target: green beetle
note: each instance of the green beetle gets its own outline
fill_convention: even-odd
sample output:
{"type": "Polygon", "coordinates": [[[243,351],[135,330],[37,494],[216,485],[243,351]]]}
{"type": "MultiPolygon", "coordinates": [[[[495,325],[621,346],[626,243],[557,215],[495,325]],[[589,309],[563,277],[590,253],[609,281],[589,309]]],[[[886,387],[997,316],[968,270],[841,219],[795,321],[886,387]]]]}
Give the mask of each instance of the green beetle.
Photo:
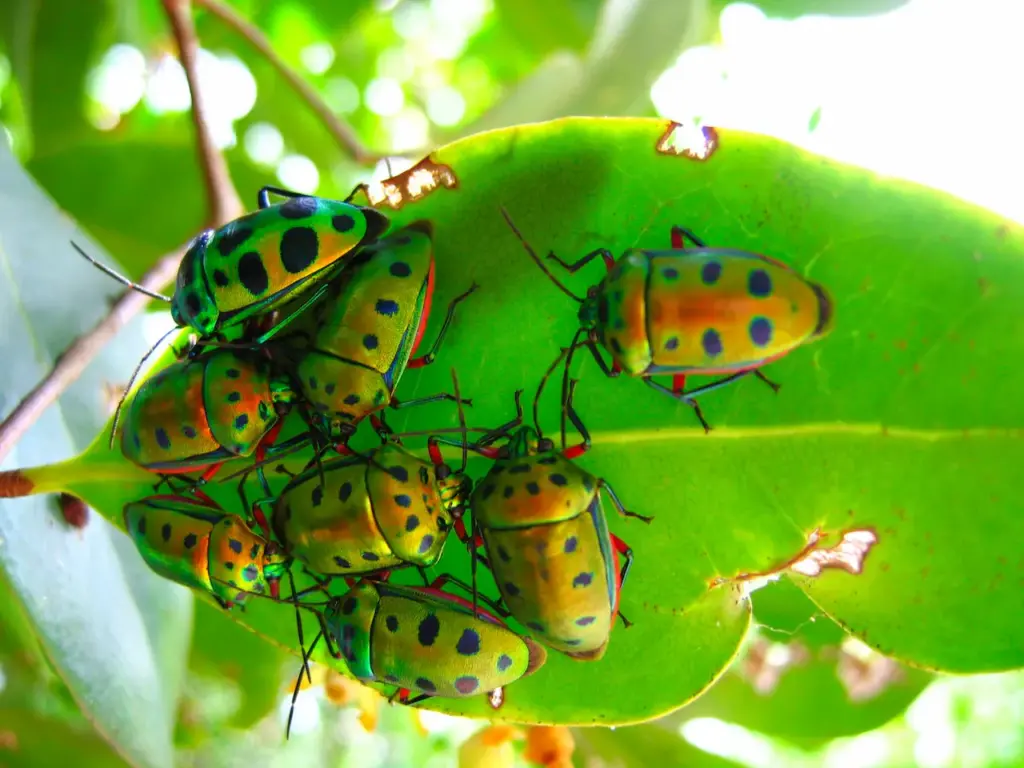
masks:
{"type": "Polygon", "coordinates": [[[230,349],[210,349],[192,360],[179,360],[145,381],[127,403],[121,430],[121,448],[126,458],[145,469],[166,475],[202,470],[204,480],[209,480],[226,460],[255,455],[259,462],[283,425],[283,417],[295,399],[289,377],[273,370],[266,360],[230,349]]]}
{"type": "Polygon", "coordinates": [[[278,545],[259,536],[239,517],[226,513],[200,492],[196,498],[174,495],[156,495],[128,504],[124,508],[125,528],[149,567],[159,575],[191,588],[207,592],[224,608],[243,603],[250,594],[265,595],[278,600],[280,579],[288,573],[291,561],[278,545]]]}
{"type": "Polygon", "coordinates": [[[117,274],[88,256],[76,244],[75,248],[92,263],[127,286],[171,304],[171,315],[178,327],[191,327],[204,339],[282,305],[316,284],[321,287],[296,311],[259,335],[252,343],[261,345],[322,294],[329,279],[344,267],[345,257],[386,232],[390,219],[373,209],[348,202],[361,187],[357,187],[345,202],[314,197],[268,186],[259,190],[257,210],[219,228],[204,231],[191,242],[179,265],[173,298],[153,293],[117,274]],[[270,193],[290,198],[286,203],[270,204],[270,193]]]}
{"type": "Polygon", "coordinates": [[[339,457],[310,468],[293,478],[274,502],[272,528],[288,553],[319,574],[349,576],[408,566],[426,568],[438,561],[454,519],[460,518],[471,488],[471,480],[462,472],[453,473],[443,460],[435,443],[430,443],[431,463],[421,460],[396,443],[389,441],[366,456],[339,457]]]}
{"type": "Polygon", "coordinates": [[[711,430],[695,398],[752,374],[777,391],[779,387],[758,370],[803,345],[824,338],[834,326],[834,301],[824,287],[809,280],[781,261],[759,254],[736,249],[707,247],[692,231],[678,226],[671,229],[671,250],[629,249],[617,261],[609,250],[601,247],[570,264],[550,253],[548,257],[572,274],[600,255],[608,274],[581,298],[553,276],[519,231],[504,208],[503,216],[534,262],[560,290],[579,303],[579,329],[569,349],[586,346],[605,375],[615,377],[621,373],[642,379],[648,386],[692,407],[705,431],[711,430]],[[720,380],[686,391],[687,375],[726,375],[720,380]],[[671,388],[653,379],[660,375],[672,376],[671,388]],[[598,344],[612,357],[610,366],[600,354],[598,344]],[[687,237],[697,248],[685,248],[687,237]]]}
{"type": "Polygon", "coordinates": [[[504,687],[536,671],[546,661],[546,651],[531,639],[516,634],[495,616],[439,588],[447,579],[443,576],[430,587],[413,587],[363,580],[344,595],[330,599],[322,617],[322,633],[338,650],[331,652],[344,658],[352,674],[363,681],[397,685],[399,702],[411,705],[430,697],[464,697],[487,693],[493,708],[501,705],[504,687]]]}
{"type": "MultiPolygon", "coordinates": [[[[629,624],[618,612],[621,591],[633,560],[631,547],[609,531],[599,493],[604,490],[620,514],[648,522],[652,519],[626,510],[611,486],[572,462],[591,448],[590,435],[572,407],[575,380],[564,395],[564,411],[583,438],[580,444],[559,450],[540,431],[540,427],[521,427],[500,449],[487,445],[488,439],[467,447],[496,461],[488,473],[475,487],[469,501],[475,536],[468,537],[461,522],[455,531],[475,549],[484,545],[488,562],[509,613],[547,645],[578,660],[595,660],[603,657],[616,615],[629,624]],[[620,571],[619,555],[625,559],[620,571]]],[[[534,419],[545,380],[569,350],[565,349],[542,379],[534,404],[534,419]]]]}
{"type": "Polygon", "coordinates": [[[450,303],[444,322],[429,352],[421,357],[411,358],[420,345],[429,317],[434,284],[434,264],[430,223],[420,220],[376,243],[361,248],[334,284],[331,293],[317,309],[317,327],[310,350],[297,361],[296,377],[304,398],[315,409],[314,420],[330,439],[347,439],[359,421],[389,406],[397,408],[454,398],[446,393],[399,402],[391,397],[406,369],[432,364],[453,319],[456,306],[475,289],[475,285],[450,303]]]}

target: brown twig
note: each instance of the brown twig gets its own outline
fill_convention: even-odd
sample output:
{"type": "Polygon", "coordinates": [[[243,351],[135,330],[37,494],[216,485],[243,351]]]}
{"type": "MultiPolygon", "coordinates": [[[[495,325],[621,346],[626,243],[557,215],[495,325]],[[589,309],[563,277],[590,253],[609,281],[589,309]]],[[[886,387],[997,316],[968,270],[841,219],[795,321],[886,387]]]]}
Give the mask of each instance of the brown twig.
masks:
{"type": "MultiPolygon", "coordinates": [[[[148,297],[134,290],[127,290],[113,304],[108,314],[94,327],[74,340],[56,359],[53,368],[41,382],[29,392],[0,425],[0,462],[30,427],[82,372],[104,347],[149,301],[148,297]]],[[[192,96],[192,108],[199,158],[203,173],[207,198],[207,226],[219,226],[240,215],[244,210],[230,177],[223,156],[212,141],[198,84],[196,65],[197,42],[191,17],[189,0],[162,0],[179,47],[182,64],[185,69],[192,96]]],[[[163,256],[138,282],[141,286],[152,291],[160,290],[174,279],[184,247],[163,256]]]]}
{"type": "Polygon", "coordinates": [[[191,11],[191,0],[162,0],[179,49],[179,57],[186,74],[191,95],[192,107],[191,111],[195,128],[197,149],[207,191],[208,225],[219,226],[242,215],[244,208],[231,180],[225,158],[215,145],[209,127],[205,101],[199,86],[197,61],[198,43],[191,11]]]}
{"type": "Polygon", "coordinates": [[[261,31],[233,9],[219,0],[194,0],[195,4],[207,10],[233,29],[265,57],[284,79],[319,117],[340,146],[351,155],[356,162],[363,165],[370,165],[378,161],[382,156],[369,150],[363,146],[353,129],[334,114],[316,91],[304,79],[279,57],[261,31]]]}

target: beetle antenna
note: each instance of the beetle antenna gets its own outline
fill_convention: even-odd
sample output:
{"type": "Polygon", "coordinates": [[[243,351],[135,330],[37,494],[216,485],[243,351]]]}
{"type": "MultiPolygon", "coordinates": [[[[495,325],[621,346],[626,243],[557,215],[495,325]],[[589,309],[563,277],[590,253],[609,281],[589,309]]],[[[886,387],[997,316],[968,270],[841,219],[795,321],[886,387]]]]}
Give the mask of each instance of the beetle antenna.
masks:
{"type": "Polygon", "coordinates": [[[302,659],[303,667],[300,671],[293,692],[289,714],[286,726],[286,741],[290,736],[290,731],[293,719],[295,706],[298,695],[301,688],[302,676],[302,669],[308,670],[308,665],[312,652],[323,635],[322,629],[315,636],[308,649],[304,650],[302,659]]]}
{"type": "Polygon", "coordinates": [[[130,393],[142,367],[155,350],[165,341],[168,336],[181,329],[174,327],[165,333],[152,345],[139,362],[135,368],[119,400],[114,413],[108,445],[109,449],[113,449],[117,429],[121,412],[129,393],[130,393]]]}
{"type": "Polygon", "coordinates": [[[71,244],[78,252],[82,256],[101,271],[127,287],[150,297],[171,304],[172,298],[152,291],[132,281],[118,273],[108,266],[98,261],[89,255],[79,246],[72,240],[71,244]]]}
{"type": "Polygon", "coordinates": [[[456,369],[452,366],[451,373],[456,404],[460,428],[462,435],[462,458],[460,470],[460,474],[465,472],[468,464],[468,430],[466,425],[464,408],[463,410],[456,369]]]}
{"type": "Polygon", "coordinates": [[[545,275],[564,293],[578,303],[583,303],[584,299],[573,292],[562,283],[546,266],[523,236],[504,207],[500,207],[501,212],[510,227],[522,244],[529,255],[545,275]]]}
{"type": "Polygon", "coordinates": [[[561,348],[560,354],[553,362],[545,372],[539,383],[533,403],[533,420],[539,438],[543,437],[543,432],[540,425],[539,416],[539,405],[543,391],[550,376],[561,361],[569,351],[569,348],[561,348]]]}

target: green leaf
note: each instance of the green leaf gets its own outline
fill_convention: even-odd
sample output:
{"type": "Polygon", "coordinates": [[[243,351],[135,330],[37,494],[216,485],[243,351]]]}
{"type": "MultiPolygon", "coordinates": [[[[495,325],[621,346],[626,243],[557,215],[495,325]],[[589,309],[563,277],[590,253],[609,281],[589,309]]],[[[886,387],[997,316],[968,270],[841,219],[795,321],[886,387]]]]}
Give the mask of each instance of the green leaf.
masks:
{"type": "MultiPolygon", "coordinates": [[[[613,765],[617,768],[645,768],[656,765],[665,768],[738,768],[739,763],[706,752],[692,745],[680,736],[660,726],[651,724],[614,729],[598,727],[574,730],[579,757],[583,759],[594,758],[601,765],[613,765]]],[[[578,765],[590,765],[590,762],[577,762],[578,765]]]]}
{"type": "MultiPolygon", "coordinates": [[[[593,448],[579,463],[612,484],[628,508],[655,517],[650,526],[609,513],[611,529],[632,546],[637,560],[621,599],[634,628],[615,628],[604,660],[580,663],[554,653],[535,675],[509,687],[501,717],[524,722],[624,724],[649,719],[684,704],[713,683],[735,654],[749,623],[749,605],[720,580],[784,569],[817,537],[817,549],[833,548],[845,532],[871,529],[878,538],[858,575],[830,567],[818,579],[792,577],[822,611],[874,647],[911,663],[967,671],[1022,666],[1024,649],[1005,640],[1021,630],[1017,543],[1024,537],[1017,463],[1024,403],[1012,396],[1024,375],[1005,365],[1023,336],[1024,234],[1021,228],[943,194],[817,157],[773,139],[722,130],[710,158],[699,162],[682,153],[689,135],[660,120],[570,119],[478,135],[435,151],[415,180],[444,165],[457,180],[391,213],[395,227],[425,217],[434,223],[437,284],[432,306],[441,308],[476,280],[481,289],[463,304],[436,365],[408,372],[396,393],[404,400],[451,389],[449,367],[456,366],[464,395],[474,399],[469,423],[496,424],[508,419],[514,389],[535,390],[541,374],[577,329],[576,307],[540,274],[498,212],[503,205],[536,249],[572,258],[604,245],[617,254],[629,247],[666,248],[672,224],[693,227],[709,244],[776,255],[833,292],[838,327],[828,338],[771,365],[767,373],[783,387],[776,396],[753,378],[708,395],[702,405],[715,430],[705,436],[689,407],[653,393],[636,380],[606,380],[585,355],[576,356],[577,408],[593,435],[593,448]]],[[[79,461],[0,477],[0,486],[25,479],[39,491],[70,488],[117,522],[122,504],[150,493],[147,475],[107,449],[104,438],[79,461]]],[[[294,616],[289,607],[260,600],[234,618],[294,652],[294,616]]],[[[450,428],[458,422],[453,409],[438,405],[390,413],[388,422],[397,430],[450,428]]],[[[490,716],[483,700],[424,702],[438,711],[490,716]]],[[[467,575],[465,550],[452,542],[437,570],[467,575]]],[[[545,430],[557,429],[557,386],[550,387],[540,411],[545,430]]],[[[580,293],[601,278],[597,261],[567,282],[580,293]]],[[[230,509],[239,509],[232,482],[209,488],[230,509]]],[[[424,338],[433,339],[444,312],[434,311],[424,338]]],[[[488,465],[478,459],[469,470],[478,478],[488,465]]]]}
{"type": "Polygon", "coordinates": [[[12,63],[13,76],[20,82],[22,96],[31,122],[33,144],[40,152],[63,146],[93,131],[85,119],[85,86],[87,76],[101,50],[102,42],[110,42],[111,2],[82,2],[78,0],[9,0],[0,5],[0,40],[12,63]]]}
{"type": "Polygon", "coordinates": [[[67,764],[70,757],[77,768],[119,768],[125,765],[125,758],[118,754],[90,728],[76,727],[38,713],[19,708],[0,707],[0,720],[3,724],[5,743],[0,748],[0,752],[5,768],[30,768],[67,764]]]}
{"type": "MultiPolygon", "coordinates": [[[[118,751],[137,766],[170,766],[172,723],[190,623],[191,598],[185,590],[153,576],[123,535],[95,514],[83,530],[69,528],[58,515],[53,499],[38,498],[5,501],[0,512],[0,562],[20,597],[50,659],[97,730],[117,746],[118,751]]],[[[0,374],[1,410],[6,414],[49,368],[55,356],[80,330],[93,325],[105,309],[105,300],[116,287],[73,252],[67,243],[73,233],[53,206],[29,180],[5,148],[0,150],[0,262],[4,275],[0,297],[0,354],[6,362],[0,374]]],[[[101,381],[127,375],[143,346],[137,325],[117,339],[17,445],[7,464],[46,462],[70,454],[100,427],[101,381]]]]}

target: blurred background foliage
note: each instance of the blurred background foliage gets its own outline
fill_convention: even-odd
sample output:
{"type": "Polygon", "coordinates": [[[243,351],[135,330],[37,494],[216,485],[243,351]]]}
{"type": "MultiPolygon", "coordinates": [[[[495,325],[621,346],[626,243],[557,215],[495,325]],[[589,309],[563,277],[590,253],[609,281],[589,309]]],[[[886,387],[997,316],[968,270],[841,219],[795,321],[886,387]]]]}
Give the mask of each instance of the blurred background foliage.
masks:
{"type": "MultiPolygon", "coordinates": [[[[1024,162],[1016,100],[996,98],[1019,90],[1013,74],[1024,70],[1021,9],[1013,0],[764,0],[756,5],[703,0],[195,0],[200,82],[211,112],[211,128],[245,204],[252,205],[257,187],[270,182],[325,196],[343,196],[357,181],[387,176],[384,155],[397,173],[435,145],[484,129],[572,114],[659,115],[773,134],[820,152],[937,186],[1024,222],[1019,181],[1024,162]],[[296,73],[363,144],[360,154],[341,144],[281,74],[282,64],[296,73]],[[272,61],[229,18],[235,16],[261,32],[280,61],[272,61]]],[[[571,757],[562,734],[484,728],[484,724],[390,706],[322,670],[298,697],[294,735],[285,745],[282,728],[296,661],[199,602],[175,731],[180,765],[424,766],[473,765],[683,766],[1011,766],[1024,764],[1024,679],[1017,673],[952,679],[902,667],[843,637],[832,622],[815,623],[814,607],[784,581],[766,587],[757,618],[760,626],[733,667],[704,697],[659,722],[614,730],[576,731],[571,757]]],[[[189,92],[164,9],[158,0],[8,0],[0,5],[0,125],[16,156],[57,203],[136,277],[203,226],[206,207],[189,109],[189,92]]],[[[53,672],[17,599],[0,580],[0,765],[53,765],[71,755],[84,767],[122,764],[53,672]]]]}

